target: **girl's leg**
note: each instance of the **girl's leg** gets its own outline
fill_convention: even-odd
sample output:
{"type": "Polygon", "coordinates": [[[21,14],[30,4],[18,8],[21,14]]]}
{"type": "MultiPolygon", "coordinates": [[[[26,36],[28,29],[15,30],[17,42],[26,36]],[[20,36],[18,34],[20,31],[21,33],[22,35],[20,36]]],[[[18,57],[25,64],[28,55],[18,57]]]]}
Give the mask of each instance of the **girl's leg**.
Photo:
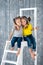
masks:
{"type": "Polygon", "coordinates": [[[17,43],[18,49],[16,56],[17,55],[18,56],[20,54],[21,46],[22,37],[18,37],[17,43]]]}
{"type": "Polygon", "coordinates": [[[17,39],[17,37],[13,37],[11,41],[11,50],[14,50],[14,46],[17,39]]]}
{"type": "Polygon", "coordinates": [[[18,56],[20,53],[21,48],[18,48],[16,55],[18,56]]]}
{"type": "Polygon", "coordinates": [[[29,37],[31,41],[31,43],[33,47],[32,46],[33,50],[37,51],[36,50],[36,43],[35,39],[32,35],[29,37]]]}
{"type": "Polygon", "coordinates": [[[33,47],[32,46],[33,50],[34,58],[36,56],[36,52],[35,54],[36,50],[36,43],[35,39],[31,34],[30,38],[31,42],[33,47]]]}
{"type": "Polygon", "coordinates": [[[33,51],[31,45],[31,39],[30,41],[29,37],[24,37],[24,40],[27,41],[27,42],[29,49],[30,54],[32,58],[33,60],[34,58],[34,56],[33,51]]]}
{"type": "Polygon", "coordinates": [[[14,47],[10,47],[12,48],[9,50],[13,51],[14,49],[14,47]]]}
{"type": "Polygon", "coordinates": [[[32,48],[29,48],[29,51],[31,56],[33,60],[35,59],[35,55],[32,50],[32,48]]]}

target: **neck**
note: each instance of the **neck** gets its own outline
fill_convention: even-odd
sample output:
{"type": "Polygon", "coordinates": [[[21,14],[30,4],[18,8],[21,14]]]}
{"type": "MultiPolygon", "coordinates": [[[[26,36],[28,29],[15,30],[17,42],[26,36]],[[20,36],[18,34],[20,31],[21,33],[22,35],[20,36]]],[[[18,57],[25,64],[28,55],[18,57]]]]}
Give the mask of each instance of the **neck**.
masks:
{"type": "Polygon", "coordinates": [[[25,29],[27,27],[27,23],[24,27],[25,29]]]}

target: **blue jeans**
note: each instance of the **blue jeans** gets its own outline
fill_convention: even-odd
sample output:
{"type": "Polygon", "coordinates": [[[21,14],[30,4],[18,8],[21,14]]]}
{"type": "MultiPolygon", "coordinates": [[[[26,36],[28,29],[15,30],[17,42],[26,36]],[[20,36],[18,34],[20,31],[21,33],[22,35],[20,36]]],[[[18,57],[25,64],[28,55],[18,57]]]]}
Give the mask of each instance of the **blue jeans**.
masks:
{"type": "Polygon", "coordinates": [[[28,44],[28,47],[32,47],[32,49],[36,50],[36,43],[35,38],[31,35],[33,34],[29,35],[25,37],[24,38],[25,42],[26,40],[28,44]]]}
{"type": "Polygon", "coordinates": [[[17,43],[17,47],[20,48],[21,46],[22,37],[13,37],[11,41],[11,46],[14,47],[15,43],[16,41],[17,43]]]}

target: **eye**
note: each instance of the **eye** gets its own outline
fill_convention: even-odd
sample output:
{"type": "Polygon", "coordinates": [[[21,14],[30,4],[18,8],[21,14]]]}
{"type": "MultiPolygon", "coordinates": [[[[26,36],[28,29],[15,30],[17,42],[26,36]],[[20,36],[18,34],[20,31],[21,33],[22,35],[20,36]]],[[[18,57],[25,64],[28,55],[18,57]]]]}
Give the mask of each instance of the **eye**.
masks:
{"type": "Polygon", "coordinates": [[[25,22],[25,21],[24,20],[24,22],[25,22]]]}

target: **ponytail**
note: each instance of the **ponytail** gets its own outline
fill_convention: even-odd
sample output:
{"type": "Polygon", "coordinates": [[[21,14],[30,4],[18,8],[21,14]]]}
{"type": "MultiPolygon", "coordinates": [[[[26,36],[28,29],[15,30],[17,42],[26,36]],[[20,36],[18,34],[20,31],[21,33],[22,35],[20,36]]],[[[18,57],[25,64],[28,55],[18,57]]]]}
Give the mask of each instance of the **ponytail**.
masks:
{"type": "Polygon", "coordinates": [[[29,23],[31,20],[31,18],[29,16],[28,19],[29,23]]]}

